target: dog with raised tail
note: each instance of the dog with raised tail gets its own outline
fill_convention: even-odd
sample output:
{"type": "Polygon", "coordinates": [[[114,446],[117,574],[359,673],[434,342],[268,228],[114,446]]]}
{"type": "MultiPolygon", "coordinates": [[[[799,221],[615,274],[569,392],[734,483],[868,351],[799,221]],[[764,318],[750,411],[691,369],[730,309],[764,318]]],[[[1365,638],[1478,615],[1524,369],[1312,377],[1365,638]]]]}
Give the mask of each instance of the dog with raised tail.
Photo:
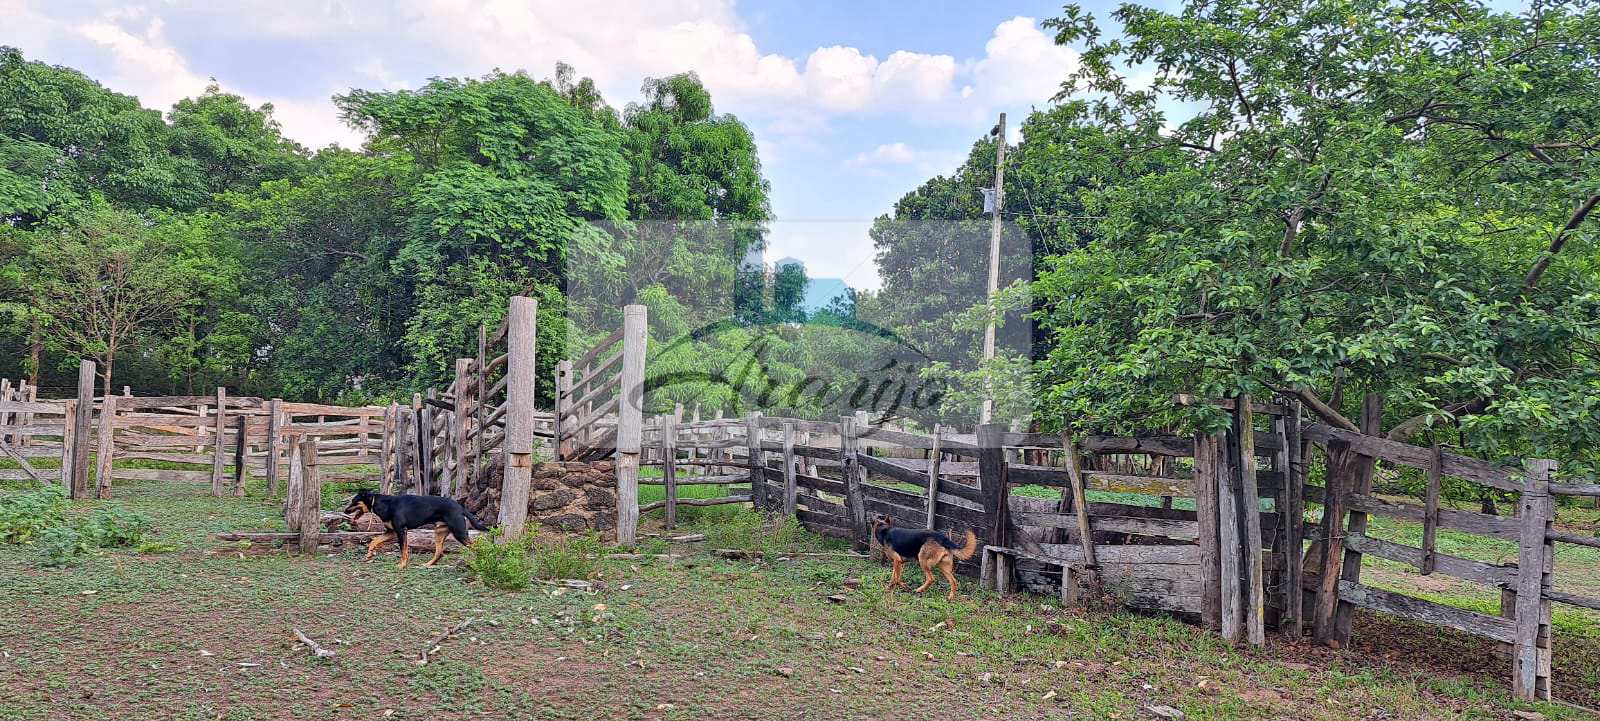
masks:
{"type": "Polygon", "coordinates": [[[409,561],[409,546],[406,542],[407,530],[435,527],[435,553],[426,566],[433,566],[442,557],[447,536],[452,536],[464,546],[470,543],[468,528],[483,531],[491,530],[455,500],[437,496],[413,495],[386,495],[363,489],[354,496],[344,512],[354,520],[369,512],[378,516],[392,535],[381,535],[373,539],[368,547],[365,560],[372,561],[374,554],[389,541],[399,542],[401,554],[399,568],[404,569],[409,561]]]}
{"type": "Polygon", "coordinates": [[[887,591],[908,585],[902,580],[902,568],[907,559],[915,559],[925,574],[925,581],[913,593],[923,593],[934,583],[933,569],[937,567],[950,585],[947,600],[953,600],[957,590],[957,582],[953,573],[953,561],[969,559],[977,550],[978,542],[975,533],[969,529],[960,543],[943,534],[931,530],[895,528],[889,516],[878,516],[873,521],[872,534],[885,555],[892,562],[893,570],[887,591]]]}

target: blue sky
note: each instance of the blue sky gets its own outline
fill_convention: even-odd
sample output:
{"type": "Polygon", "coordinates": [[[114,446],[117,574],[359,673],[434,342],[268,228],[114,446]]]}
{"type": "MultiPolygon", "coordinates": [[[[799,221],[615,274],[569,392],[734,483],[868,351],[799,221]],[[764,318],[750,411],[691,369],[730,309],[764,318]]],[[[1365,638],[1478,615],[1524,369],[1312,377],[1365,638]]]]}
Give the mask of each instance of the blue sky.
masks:
{"type": "MultiPolygon", "coordinates": [[[[877,285],[865,227],[897,198],[933,174],[951,171],[1003,110],[1015,128],[1033,107],[1043,106],[1076,63],[1076,52],[1055,46],[1038,21],[1060,13],[1059,2],[982,3],[953,1],[804,3],[775,1],[681,0],[629,3],[546,0],[410,0],[406,2],[240,0],[205,2],[154,0],[150,2],[0,0],[0,43],[20,47],[29,58],[76,67],[116,90],[138,96],[147,106],[165,109],[178,98],[199,93],[209,78],[256,103],[272,102],[287,134],[314,148],[333,142],[354,147],[361,137],[339,123],[328,97],[351,88],[416,88],[432,76],[479,76],[497,67],[548,76],[559,59],[594,78],[616,108],[636,99],[642,78],[693,69],[709,86],[719,111],[735,114],[749,124],[758,139],[776,216],[768,258],[789,255],[804,260],[813,276],[840,276],[859,288],[877,285]]],[[[1102,18],[1110,4],[1087,3],[1102,18]]]]}

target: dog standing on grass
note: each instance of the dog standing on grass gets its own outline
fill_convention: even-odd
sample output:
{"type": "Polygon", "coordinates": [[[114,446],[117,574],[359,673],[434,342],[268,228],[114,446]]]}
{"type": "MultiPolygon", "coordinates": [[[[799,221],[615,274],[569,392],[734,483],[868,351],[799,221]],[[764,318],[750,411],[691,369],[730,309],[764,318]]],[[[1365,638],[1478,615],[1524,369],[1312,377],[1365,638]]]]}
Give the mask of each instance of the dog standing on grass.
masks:
{"type": "Polygon", "coordinates": [[[943,534],[930,530],[894,528],[888,516],[878,516],[873,520],[872,533],[886,557],[892,562],[893,570],[890,582],[885,590],[891,591],[898,586],[907,586],[902,577],[902,569],[906,559],[915,558],[925,574],[925,582],[913,592],[922,593],[934,583],[933,568],[938,567],[950,586],[947,600],[954,600],[958,584],[953,573],[953,563],[957,560],[967,560],[977,551],[978,543],[974,532],[969,529],[965,534],[964,541],[959,543],[943,534]]]}
{"type": "Polygon", "coordinates": [[[452,499],[436,496],[408,495],[385,495],[364,489],[354,496],[344,512],[354,520],[369,512],[378,516],[393,535],[379,535],[369,545],[364,560],[371,561],[378,549],[392,540],[401,545],[401,559],[398,567],[404,570],[409,560],[409,546],[406,542],[406,531],[433,526],[435,534],[435,553],[426,566],[433,566],[442,557],[447,536],[445,530],[465,547],[469,542],[468,527],[482,531],[491,530],[458,502],[452,499]]]}

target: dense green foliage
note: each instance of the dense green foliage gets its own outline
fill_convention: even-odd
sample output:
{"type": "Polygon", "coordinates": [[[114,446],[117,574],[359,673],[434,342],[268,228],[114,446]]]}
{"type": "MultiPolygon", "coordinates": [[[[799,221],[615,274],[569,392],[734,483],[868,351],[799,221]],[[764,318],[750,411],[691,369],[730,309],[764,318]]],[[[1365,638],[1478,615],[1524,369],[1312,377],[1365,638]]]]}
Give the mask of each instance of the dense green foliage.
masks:
{"type": "MultiPolygon", "coordinates": [[[[1190,2],[1172,12],[1127,4],[1113,14],[1122,35],[1103,37],[1092,18],[1073,5],[1053,22],[1060,42],[1085,46],[1082,68],[1063,90],[1060,104],[1027,119],[1022,145],[1008,156],[1006,213],[1024,228],[1039,255],[1030,300],[1038,330],[1033,367],[1036,420],[1082,430],[1131,431],[1220,422],[1214,410],[1175,408],[1171,394],[1292,393],[1329,404],[1327,419],[1342,424],[1369,391],[1386,398],[1384,428],[1395,438],[1458,444],[1493,457],[1536,455],[1593,462],[1600,439],[1600,233],[1591,212],[1600,198],[1600,13],[1585,3],[1543,3],[1519,14],[1497,12],[1480,3],[1436,4],[1400,0],[1282,1],[1190,2]],[[1149,85],[1129,83],[1138,68],[1149,85]]],[[[938,302],[934,289],[973,281],[972,263],[921,265],[930,240],[877,234],[887,299],[938,302]]],[[[955,176],[935,179],[897,204],[895,218],[980,219],[968,190],[984,182],[993,157],[986,141],[955,176]]]]}

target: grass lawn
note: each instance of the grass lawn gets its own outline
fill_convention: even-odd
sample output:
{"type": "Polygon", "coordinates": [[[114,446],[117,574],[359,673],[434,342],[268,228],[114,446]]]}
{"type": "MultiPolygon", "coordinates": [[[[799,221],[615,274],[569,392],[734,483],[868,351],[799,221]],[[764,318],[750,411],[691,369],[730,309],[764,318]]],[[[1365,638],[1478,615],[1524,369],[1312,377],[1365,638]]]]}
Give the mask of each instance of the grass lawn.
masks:
{"type": "MultiPolygon", "coordinates": [[[[1362,615],[1351,653],[1274,640],[1264,651],[1233,650],[1212,634],[1167,617],[1062,610],[1050,599],[1024,595],[1001,599],[978,593],[966,579],[957,600],[880,592],[888,570],[867,560],[841,557],[736,561],[705,554],[706,547],[827,550],[839,547],[791,526],[768,527],[747,510],[731,507],[681,509],[680,529],[707,532],[709,542],[672,547],[657,538],[641,550],[682,554],[684,558],[601,562],[592,592],[539,585],[522,592],[495,591],[471,581],[454,554],[435,568],[395,569],[393,552],[365,565],[356,549],[312,558],[211,540],[216,531],[282,528],[276,504],[258,498],[215,500],[198,483],[118,482],[114,502],[155,519],[155,539],[178,549],[161,555],[105,550],[67,568],[42,568],[33,546],[0,545],[0,719],[370,719],[391,717],[583,719],[804,718],[1148,718],[1150,706],[1174,706],[1192,719],[1511,719],[1513,709],[1531,709],[1555,720],[1592,717],[1560,704],[1517,705],[1508,698],[1506,664],[1474,665],[1488,645],[1456,634],[1362,615]],[[414,660],[436,635],[469,618],[476,621],[420,667],[414,660]],[[297,628],[338,655],[317,659],[293,635],[297,628]]],[[[1557,636],[1557,691],[1592,706],[1599,682],[1589,675],[1587,692],[1570,690],[1584,662],[1594,674],[1597,639],[1557,636]]],[[[1401,580],[1403,569],[1376,569],[1373,581],[1401,580]]],[[[721,487],[684,487],[684,495],[723,495],[721,487]]],[[[1591,580],[1600,563],[1591,557],[1560,560],[1587,566],[1591,580]]],[[[104,502],[72,503],[72,515],[87,514],[104,502]]],[[[331,508],[346,500],[330,489],[324,499],[331,508]]],[[[658,531],[659,511],[643,524],[658,531]]],[[[644,487],[647,502],[661,489],[644,487]]]]}

